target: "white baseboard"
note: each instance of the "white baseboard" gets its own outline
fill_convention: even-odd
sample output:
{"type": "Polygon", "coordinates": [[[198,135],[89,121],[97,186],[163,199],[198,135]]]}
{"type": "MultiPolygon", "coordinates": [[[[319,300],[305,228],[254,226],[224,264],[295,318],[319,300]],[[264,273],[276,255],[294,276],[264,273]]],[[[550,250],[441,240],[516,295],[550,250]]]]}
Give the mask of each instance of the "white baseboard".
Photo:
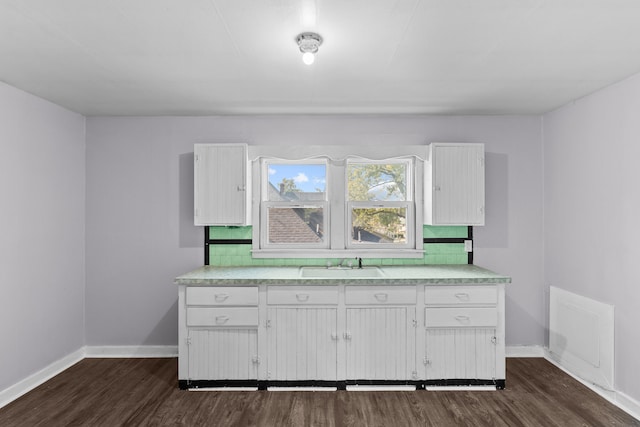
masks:
{"type": "Polygon", "coordinates": [[[84,347],[52,363],[46,367],[4,390],[0,391],[0,409],[21,396],[32,390],[63,371],[85,358],[85,352],[84,347]]]}
{"type": "Polygon", "coordinates": [[[507,358],[515,358],[538,357],[545,357],[545,352],[543,347],[538,345],[521,345],[517,346],[506,346],[505,353],[507,358]]]}
{"type": "Polygon", "coordinates": [[[611,390],[607,390],[592,382],[584,379],[560,364],[558,360],[555,359],[549,349],[545,347],[544,351],[545,353],[544,358],[567,374],[605,399],[617,407],[621,409],[640,421],[640,402],[615,389],[611,390]]]}
{"type": "Polygon", "coordinates": [[[608,401],[637,419],[640,420],[640,402],[621,392],[616,390],[607,390],[591,382],[580,377],[566,367],[561,365],[560,363],[547,348],[540,346],[507,346],[505,350],[507,358],[530,357],[541,357],[553,364],[564,372],[584,385],[608,401]]]}
{"type": "Polygon", "coordinates": [[[616,392],[616,401],[614,404],[640,421],[640,402],[632,398],[621,392],[616,392]]]}
{"type": "Polygon", "coordinates": [[[85,358],[162,358],[177,357],[178,353],[178,346],[85,346],[66,356],[4,390],[0,391],[0,408],[1,408],[45,382],[85,358]]]}
{"type": "Polygon", "coordinates": [[[85,346],[86,358],[169,358],[178,356],[178,346],[85,346]]]}

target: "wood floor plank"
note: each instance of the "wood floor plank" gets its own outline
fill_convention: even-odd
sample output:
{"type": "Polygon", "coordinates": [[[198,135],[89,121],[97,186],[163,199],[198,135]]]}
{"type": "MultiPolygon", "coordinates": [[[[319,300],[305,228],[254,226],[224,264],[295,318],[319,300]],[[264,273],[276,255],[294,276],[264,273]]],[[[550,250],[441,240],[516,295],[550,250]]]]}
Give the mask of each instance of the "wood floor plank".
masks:
{"type": "Polygon", "coordinates": [[[177,359],[85,359],[0,410],[0,427],[58,426],[334,426],[339,427],[362,426],[519,426],[527,427],[550,426],[640,426],[640,422],[602,398],[542,358],[509,358],[507,362],[507,389],[499,391],[332,392],[242,392],[234,391],[212,392],[191,392],[177,389],[177,359]]]}

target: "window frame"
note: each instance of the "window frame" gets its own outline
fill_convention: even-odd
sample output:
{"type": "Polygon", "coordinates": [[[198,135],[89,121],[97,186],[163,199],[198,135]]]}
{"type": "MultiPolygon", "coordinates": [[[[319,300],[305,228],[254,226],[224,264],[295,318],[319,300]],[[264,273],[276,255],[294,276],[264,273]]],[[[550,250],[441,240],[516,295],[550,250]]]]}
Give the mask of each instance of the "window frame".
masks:
{"type": "Polygon", "coordinates": [[[252,258],[283,258],[345,258],[350,257],[373,258],[420,258],[424,257],[423,234],[424,194],[424,178],[427,145],[391,145],[357,146],[344,144],[340,145],[261,145],[249,146],[249,159],[252,179],[251,214],[253,227],[252,242],[252,258]],[[347,245],[347,240],[351,240],[351,234],[347,233],[350,219],[347,214],[347,201],[346,164],[349,159],[358,162],[373,162],[386,163],[396,161],[409,161],[412,166],[409,178],[412,184],[408,197],[412,198],[413,208],[408,210],[408,222],[413,228],[413,234],[408,233],[409,241],[405,247],[399,247],[395,244],[389,247],[354,245],[347,245]],[[266,240],[264,207],[263,200],[268,177],[263,166],[265,161],[269,163],[301,164],[322,163],[326,164],[326,211],[324,212],[325,230],[324,236],[327,247],[280,244],[265,245],[266,240]]]}
{"type": "Polygon", "coordinates": [[[261,249],[283,250],[300,249],[319,249],[326,250],[330,248],[330,209],[328,199],[329,189],[328,185],[329,181],[328,173],[329,167],[327,159],[314,159],[286,160],[274,158],[264,158],[261,162],[261,169],[260,212],[259,217],[260,231],[259,235],[260,241],[259,245],[261,249]],[[324,200],[320,201],[272,201],[268,200],[269,178],[269,164],[301,165],[314,164],[325,165],[325,183],[324,200]],[[321,208],[323,211],[323,218],[322,225],[324,234],[320,243],[271,243],[269,240],[269,208],[288,208],[292,209],[299,208],[321,208]]]}
{"type": "Polygon", "coordinates": [[[345,196],[345,247],[348,249],[362,249],[366,250],[385,249],[415,249],[416,228],[415,215],[415,193],[414,195],[415,184],[414,161],[411,159],[394,159],[372,160],[357,158],[353,159],[347,159],[345,167],[344,182],[345,196]],[[385,164],[405,164],[405,200],[399,201],[370,200],[366,201],[351,200],[349,197],[348,182],[349,176],[348,169],[350,164],[376,165],[385,164]],[[399,208],[406,208],[406,216],[405,220],[406,232],[406,242],[401,244],[397,243],[371,243],[353,242],[352,236],[353,224],[353,215],[352,213],[354,208],[399,208]]]}

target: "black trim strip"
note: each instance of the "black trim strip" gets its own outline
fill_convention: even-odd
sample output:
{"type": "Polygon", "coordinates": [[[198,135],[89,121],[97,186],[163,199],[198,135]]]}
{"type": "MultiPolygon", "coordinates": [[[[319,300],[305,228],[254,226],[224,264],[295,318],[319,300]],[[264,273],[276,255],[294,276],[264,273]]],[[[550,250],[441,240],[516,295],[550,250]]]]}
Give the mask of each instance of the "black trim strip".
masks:
{"type": "Polygon", "coordinates": [[[237,244],[252,244],[252,240],[250,239],[208,239],[208,244],[226,245],[237,244]]]}
{"type": "Polygon", "coordinates": [[[210,260],[209,239],[209,226],[205,226],[204,229],[204,265],[210,265],[210,260]]]}
{"type": "Polygon", "coordinates": [[[431,243],[431,244],[435,243],[460,243],[464,244],[465,241],[470,239],[468,238],[424,238],[422,242],[426,244],[431,243]]]}
{"type": "Polygon", "coordinates": [[[249,380],[178,380],[179,389],[185,390],[191,388],[226,387],[256,387],[260,390],[266,390],[269,386],[280,387],[335,387],[339,390],[346,390],[346,385],[377,385],[381,386],[390,385],[408,385],[415,386],[417,390],[421,390],[428,386],[478,386],[485,385],[494,386],[500,390],[504,389],[506,385],[506,380],[482,379],[446,379],[413,381],[405,380],[369,380],[361,379],[357,380],[337,381],[305,380],[303,381],[261,381],[249,380]]]}
{"type": "Polygon", "coordinates": [[[474,249],[473,238],[473,228],[472,226],[468,226],[468,237],[472,242],[472,251],[468,253],[468,258],[467,262],[470,266],[471,265],[474,263],[473,254],[474,249]]]}

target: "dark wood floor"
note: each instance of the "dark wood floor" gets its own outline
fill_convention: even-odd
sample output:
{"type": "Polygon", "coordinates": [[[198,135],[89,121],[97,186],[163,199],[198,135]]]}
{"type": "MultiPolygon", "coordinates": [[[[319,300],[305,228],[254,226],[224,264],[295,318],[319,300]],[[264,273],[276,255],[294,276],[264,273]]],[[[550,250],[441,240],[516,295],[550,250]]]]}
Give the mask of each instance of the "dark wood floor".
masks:
{"type": "Polygon", "coordinates": [[[543,359],[538,358],[507,359],[507,389],[500,391],[477,392],[457,391],[367,392],[191,392],[177,389],[177,359],[85,359],[0,410],[0,426],[162,426],[169,425],[252,426],[564,426],[640,426],[640,422],[609,403],[543,359]]]}

